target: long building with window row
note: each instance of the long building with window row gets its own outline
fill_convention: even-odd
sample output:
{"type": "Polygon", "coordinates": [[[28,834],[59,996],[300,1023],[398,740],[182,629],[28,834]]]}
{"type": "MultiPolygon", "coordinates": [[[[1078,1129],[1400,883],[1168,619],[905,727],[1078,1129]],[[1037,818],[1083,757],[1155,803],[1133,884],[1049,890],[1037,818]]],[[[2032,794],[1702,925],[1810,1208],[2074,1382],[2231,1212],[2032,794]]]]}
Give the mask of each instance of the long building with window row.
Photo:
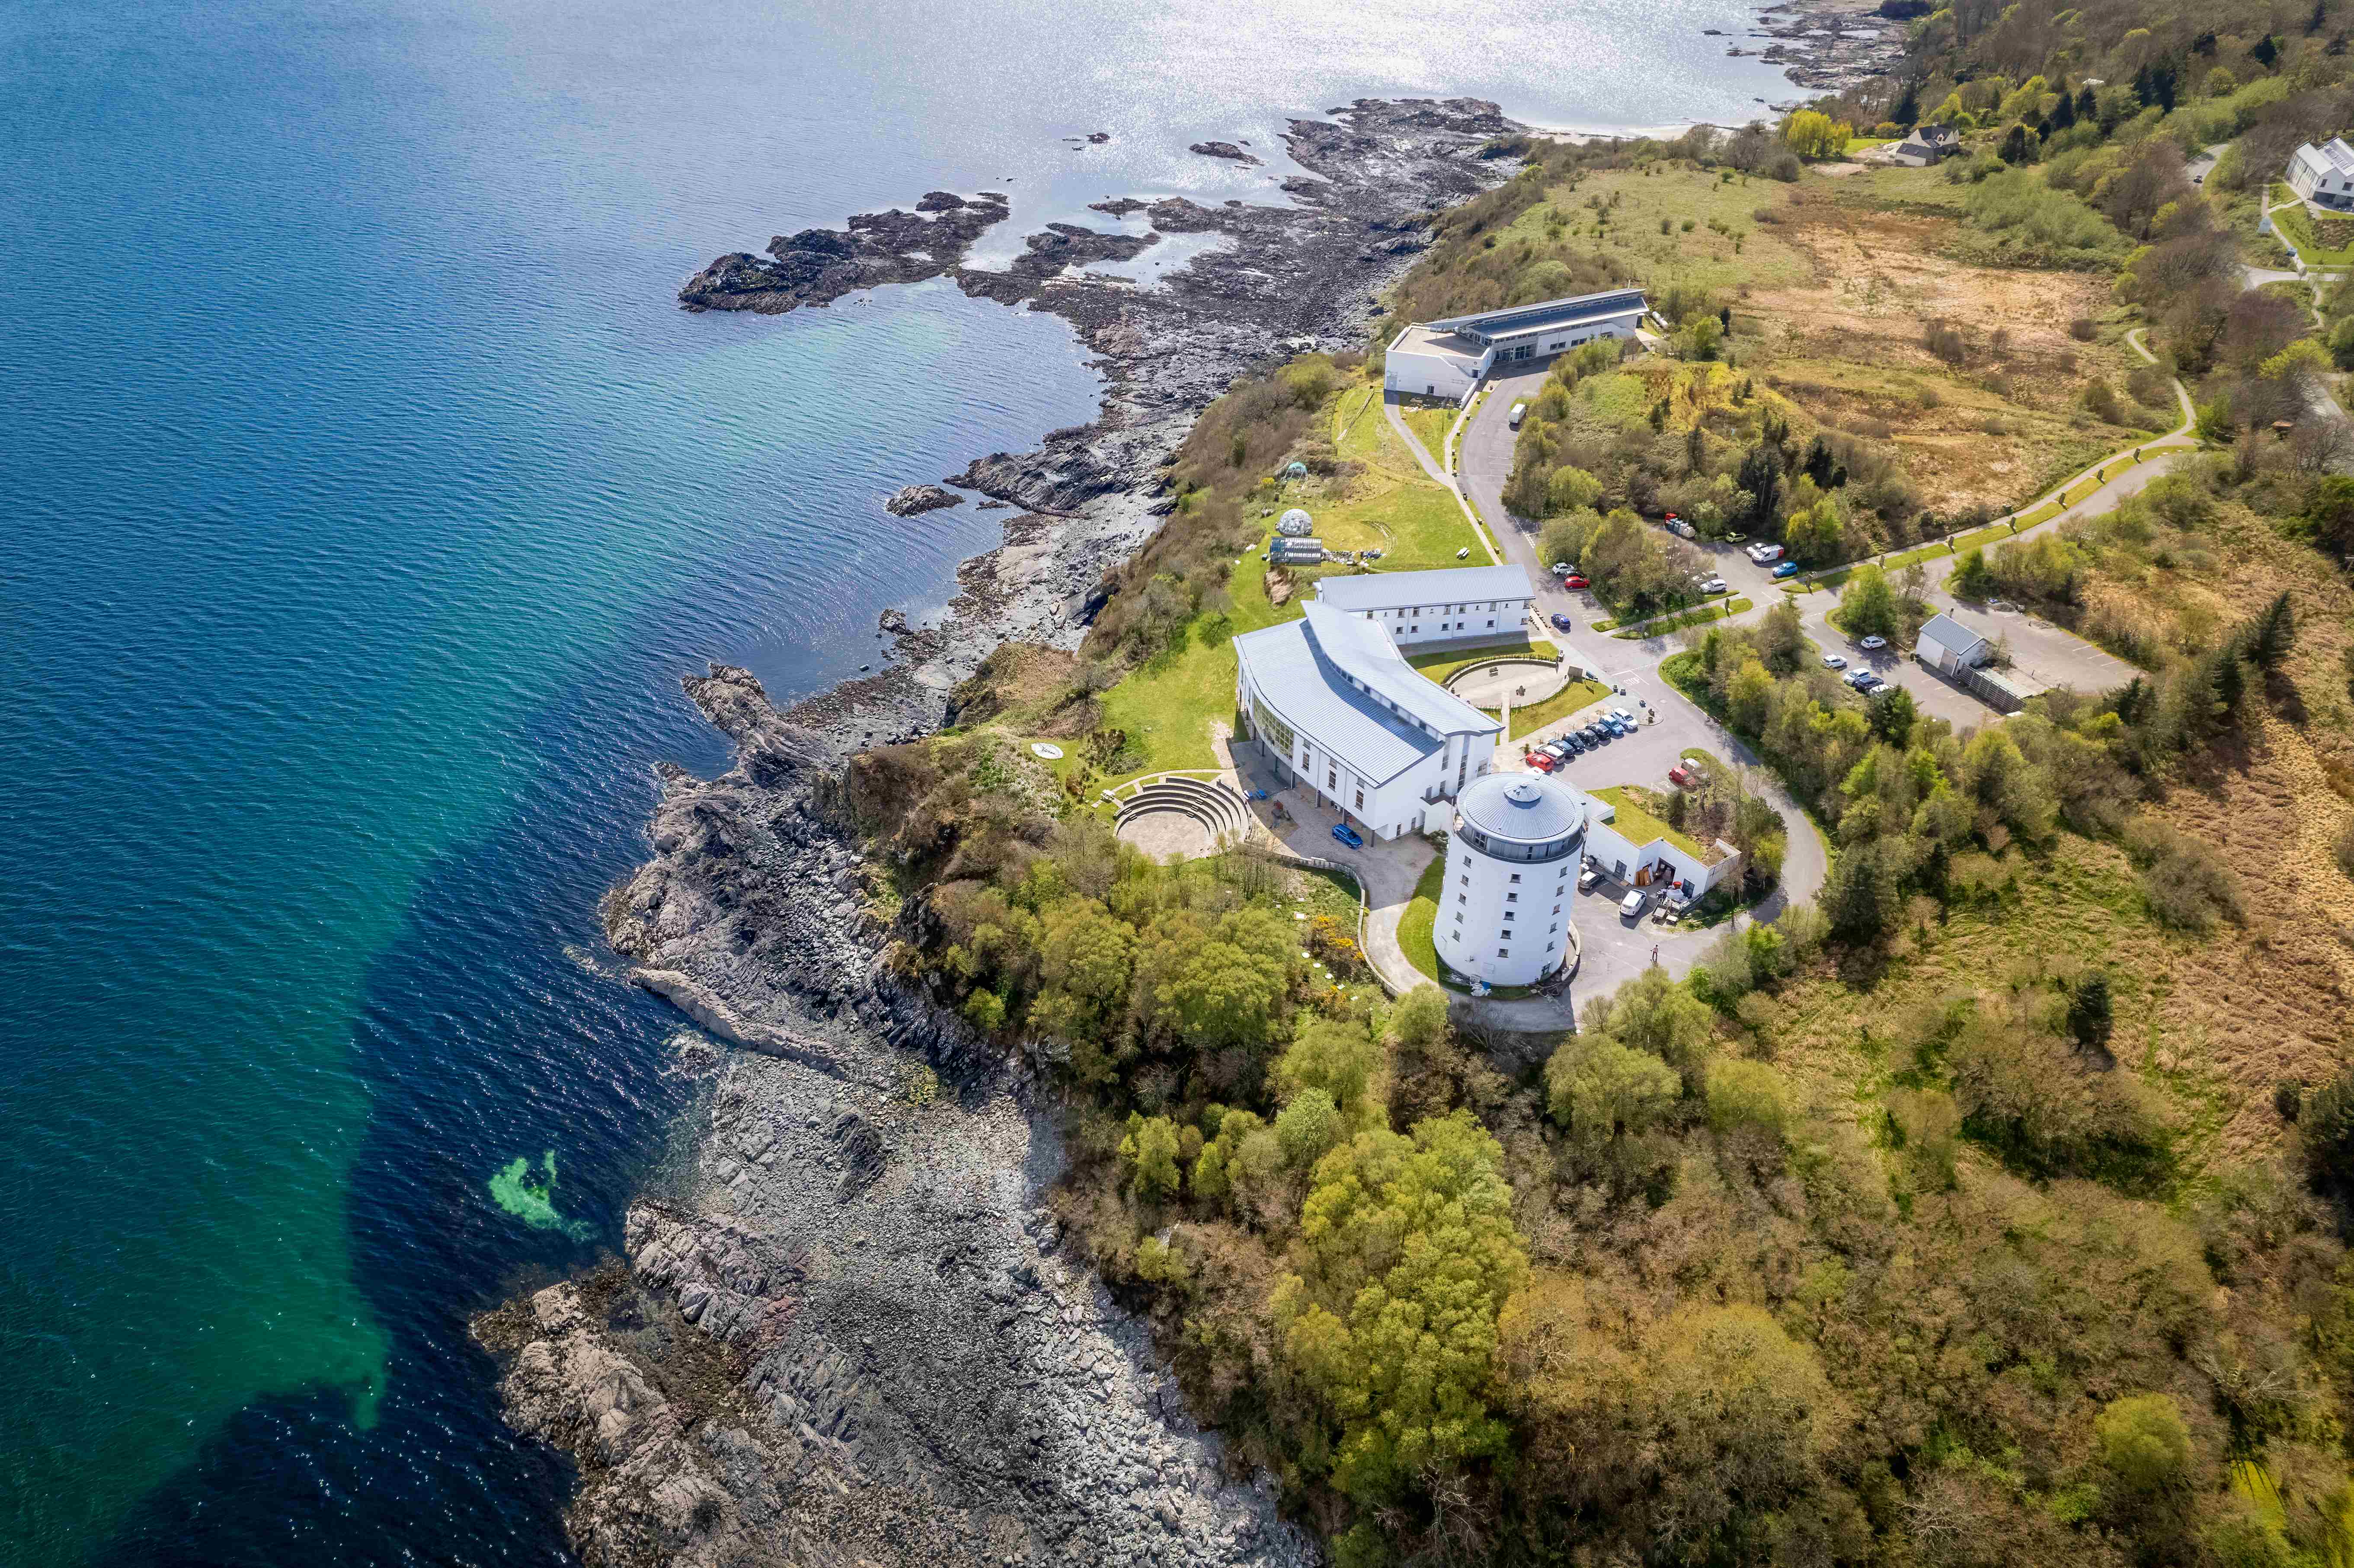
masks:
{"type": "Polygon", "coordinates": [[[1534,596],[1526,571],[1515,565],[1329,577],[1317,586],[1318,601],[1354,616],[1379,622],[1399,646],[1457,642],[1498,642],[1511,640],[1522,628],[1534,596]]]}
{"type": "Polygon", "coordinates": [[[1463,400],[1497,365],[1549,358],[1596,338],[1631,338],[1648,307],[1642,288],[1626,288],[1408,325],[1394,339],[1385,355],[1384,385],[1387,393],[1463,400]]]}

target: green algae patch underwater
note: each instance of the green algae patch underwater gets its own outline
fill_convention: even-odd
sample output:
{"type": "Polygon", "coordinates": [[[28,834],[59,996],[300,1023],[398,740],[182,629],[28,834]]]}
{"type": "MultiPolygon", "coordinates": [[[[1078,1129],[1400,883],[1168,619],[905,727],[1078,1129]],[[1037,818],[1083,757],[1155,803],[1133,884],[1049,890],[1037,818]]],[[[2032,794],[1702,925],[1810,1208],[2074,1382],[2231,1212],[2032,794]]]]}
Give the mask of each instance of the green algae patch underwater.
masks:
{"type": "Polygon", "coordinates": [[[535,1228],[559,1231],[576,1240],[588,1241],[593,1231],[585,1222],[567,1220],[553,1204],[553,1194],[557,1179],[554,1151],[548,1149],[543,1155],[544,1180],[534,1181],[531,1162],[525,1156],[516,1159],[489,1180],[489,1192],[501,1208],[535,1228]]]}

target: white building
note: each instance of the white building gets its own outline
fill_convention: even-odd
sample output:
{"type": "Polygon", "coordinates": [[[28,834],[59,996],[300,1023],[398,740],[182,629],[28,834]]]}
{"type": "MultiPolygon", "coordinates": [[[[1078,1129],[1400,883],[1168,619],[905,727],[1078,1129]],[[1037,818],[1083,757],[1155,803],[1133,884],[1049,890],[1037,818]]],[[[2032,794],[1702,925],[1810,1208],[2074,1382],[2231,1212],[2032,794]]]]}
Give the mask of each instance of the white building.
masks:
{"type": "Polygon", "coordinates": [[[1471,782],[1458,798],[1447,850],[1445,880],[1434,927],[1434,945],[1439,959],[1459,974],[1493,984],[1527,986],[1558,969],[1568,948],[1572,879],[1587,824],[1589,798],[1565,785],[1536,774],[1493,774],[1471,782]]]}
{"type": "Polygon", "coordinates": [[[1628,288],[1405,326],[1389,346],[1385,361],[1385,389],[1390,393],[1463,400],[1495,365],[1548,358],[1596,338],[1631,338],[1647,307],[1642,289],[1628,288]]]}
{"type": "Polygon", "coordinates": [[[1521,634],[1534,595],[1526,572],[1516,565],[1330,577],[1319,580],[1317,600],[1352,616],[1379,623],[1400,646],[1463,641],[1504,641],[1521,634]]]}
{"type": "Polygon", "coordinates": [[[1384,840],[1445,822],[1444,802],[1490,768],[1503,729],[1500,721],[1461,701],[1407,665],[1382,621],[1347,613],[1319,599],[1304,604],[1304,618],[1237,636],[1237,708],[1247,734],[1279,769],[1311,790],[1319,805],[1336,807],[1347,822],[1384,840]]]}
{"type": "Polygon", "coordinates": [[[1737,873],[1741,864],[1739,853],[1722,842],[1703,846],[1685,834],[1656,832],[1638,833],[1621,826],[1617,805],[1605,798],[1587,796],[1585,853],[1602,871],[1625,886],[1647,889],[1668,889],[1694,901],[1737,873]]]}
{"type": "Polygon", "coordinates": [[[1938,673],[1952,674],[1986,664],[1992,656],[1991,640],[1948,613],[1939,613],[1922,626],[1914,649],[1917,660],[1938,673]]]}
{"type": "Polygon", "coordinates": [[[2301,144],[2289,158],[2285,173],[2286,182],[2301,199],[2335,210],[2354,210],[2354,150],[2341,138],[2334,138],[2318,146],[2311,143],[2301,144]]]}

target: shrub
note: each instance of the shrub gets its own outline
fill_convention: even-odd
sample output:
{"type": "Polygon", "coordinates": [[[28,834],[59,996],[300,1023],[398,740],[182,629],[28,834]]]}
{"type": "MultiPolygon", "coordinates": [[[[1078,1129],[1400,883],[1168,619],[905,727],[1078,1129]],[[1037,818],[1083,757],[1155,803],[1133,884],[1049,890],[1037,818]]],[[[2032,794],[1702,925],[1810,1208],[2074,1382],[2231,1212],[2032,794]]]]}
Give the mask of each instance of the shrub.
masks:
{"type": "Polygon", "coordinates": [[[2113,1400],[2095,1419],[2095,1436],[2102,1465],[2126,1492],[2144,1499],[2180,1487],[2187,1478],[2191,1453],[2189,1430],[2172,1399],[2162,1393],[2151,1393],[2113,1400]]]}
{"type": "Polygon", "coordinates": [[[1719,1061],[1709,1071],[1705,1096],[1711,1128],[1722,1137],[1746,1128],[1755,1128],[1781,1139],[1791,1115],[1788,1091],[1780,1073],[1762,1062],[1736,1058],[1719,1061]]]}
{"type": "Polygon", "coordinates": [[[2241,880],[2218,850],[2209,842],[2160,823],[2143,822],[2127,832],[2126,850],[2140,864],[2139,885],[2151,913],[2161,923],[2179,930],[2209,931],[2221,919],[2241,924],[2245,916],[2241,880]]]}

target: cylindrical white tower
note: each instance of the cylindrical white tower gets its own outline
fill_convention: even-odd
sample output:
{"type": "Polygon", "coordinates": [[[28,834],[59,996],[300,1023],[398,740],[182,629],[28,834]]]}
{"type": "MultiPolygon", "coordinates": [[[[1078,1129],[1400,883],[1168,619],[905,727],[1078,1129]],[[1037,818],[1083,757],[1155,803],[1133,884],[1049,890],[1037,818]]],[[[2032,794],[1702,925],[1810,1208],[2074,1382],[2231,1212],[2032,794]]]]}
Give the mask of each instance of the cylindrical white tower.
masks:
{"type": "Polygon", "coordinates": [[[1571,883],[1586,825],[1584,798],[1564,785],[1537,774],[1492,773],[1467,784],[1458,800],[1433,939],[1438,956],[1458,974],[1497,985],[1531,985],[1559,968],[1567,950],[1571,883]]]}

